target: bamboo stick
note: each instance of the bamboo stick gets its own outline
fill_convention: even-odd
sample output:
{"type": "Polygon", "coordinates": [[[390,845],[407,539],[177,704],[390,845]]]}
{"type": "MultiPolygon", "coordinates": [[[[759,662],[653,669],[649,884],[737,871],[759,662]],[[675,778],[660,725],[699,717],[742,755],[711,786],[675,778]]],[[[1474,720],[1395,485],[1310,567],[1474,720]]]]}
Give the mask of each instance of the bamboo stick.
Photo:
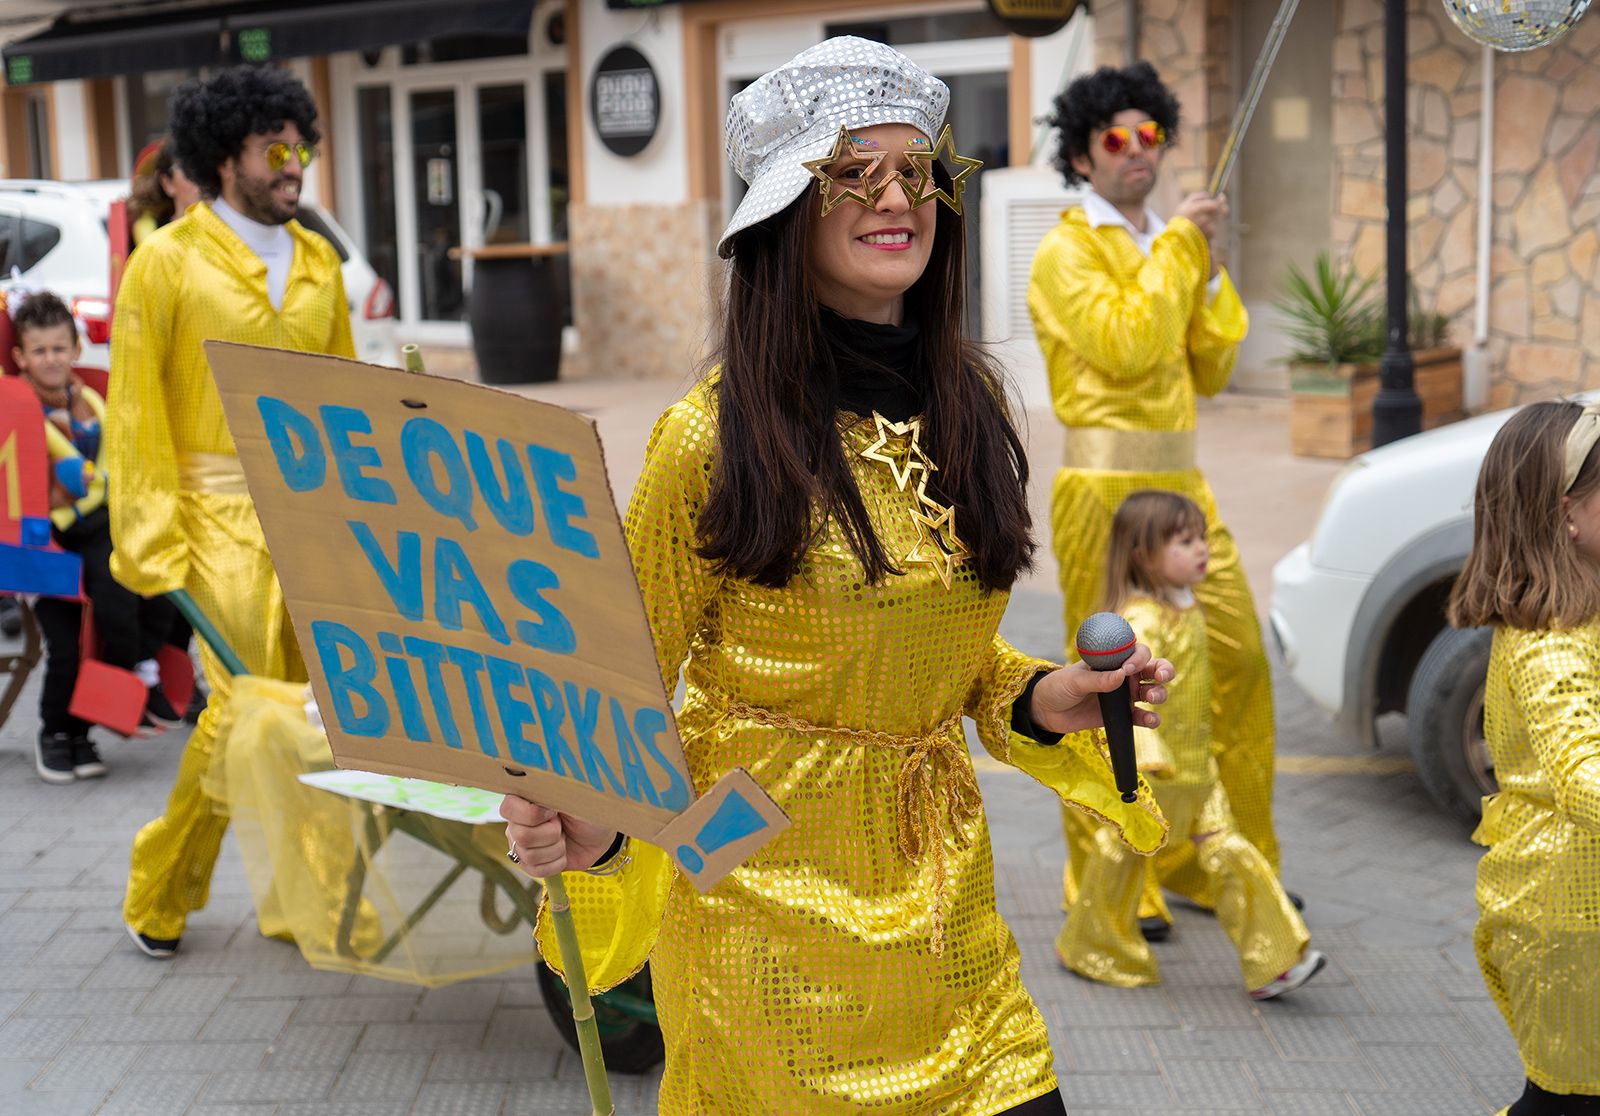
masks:
{"type": "Polygon", "coordinates": [[[558,874],[543,879],[555,931],[569,995],[594,1116],[614,1116],[615,1111],[607,1079],[600,1039],[589,990],[586,972],[562,877],[558,874]]]}

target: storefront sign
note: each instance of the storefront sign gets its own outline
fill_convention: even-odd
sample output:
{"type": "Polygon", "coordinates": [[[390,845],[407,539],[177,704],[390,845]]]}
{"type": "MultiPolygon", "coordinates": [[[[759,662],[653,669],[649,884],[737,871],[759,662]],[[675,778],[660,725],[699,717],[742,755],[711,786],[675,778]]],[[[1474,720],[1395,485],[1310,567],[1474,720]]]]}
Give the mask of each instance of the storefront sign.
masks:
{"type": "Polygon", "coordinates": [[[746,773],[736,768],[697,799],[666,693],[592,419],[562,408],[475,385],[313,355],[208,341],[206,353],[306,662],[335,761],[340,767],[516,794],[659,845],[697,886],[706,887],[787,825],[787,819],[746,773]]]}
{"type": "Polygon", "coordinates": [[[1080,8],[1087,11],[1090,6],[1087,0],[988,0],[989,6],[998,19],[1014,34],[1030,37],[1038,37],[1051,34],[1065,26],[1080,8]]]}
{"type": "Polygon", "coordinates": [[[639,154],[647,147],[657,130],[660,113],[660,87],[655,73],[648,60],[634,47],[618,45],[601,58],[592,79],[590,94],[592,120],[602,142],[614,153],[625,157],[639,154]]]}
{"type": "Polygon", "coordinates": [[[606,7],[611,10],[636,10],[657,8],[670,4],[680,3],[684,0],[606,0],[606,7]]]}

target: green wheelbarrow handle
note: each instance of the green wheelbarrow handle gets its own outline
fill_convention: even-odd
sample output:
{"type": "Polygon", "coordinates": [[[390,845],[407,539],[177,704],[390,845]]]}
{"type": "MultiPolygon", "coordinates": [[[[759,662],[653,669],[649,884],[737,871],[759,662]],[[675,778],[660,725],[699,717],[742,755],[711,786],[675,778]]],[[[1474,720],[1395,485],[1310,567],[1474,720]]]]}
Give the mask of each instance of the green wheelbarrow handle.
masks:
{"type": "Polygon", "coordinates": [[[250,672],[224,637],[187,591],[181,588],[170,591],[167,596],[210,648],[230,674],[237,677],[246,675],[250,672]]]}

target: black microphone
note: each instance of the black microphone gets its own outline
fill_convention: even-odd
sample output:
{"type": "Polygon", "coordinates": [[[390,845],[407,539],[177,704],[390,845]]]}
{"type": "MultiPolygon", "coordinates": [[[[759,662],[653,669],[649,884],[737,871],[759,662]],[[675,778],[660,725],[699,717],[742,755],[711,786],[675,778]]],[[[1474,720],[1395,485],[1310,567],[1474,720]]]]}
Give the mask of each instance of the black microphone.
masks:
{"type": "MultiPolygon", "coordinates": [[[[1137,762],[1133,736],[1132,701],[1132,678],[1128,676],[1116,690],[1098,694],[1117,790],[1125,804],[1136,801],[1138,780],[1137,762]]],[[[1076,648],[1083,661],[1092,669],[1098,672],[1119,670],[1134,651],[1137,641],[1131,626],[1122,616],[1109,612],[1099,612],[1088,617],[1079,628],[1076,637],[1076,648]]]]}

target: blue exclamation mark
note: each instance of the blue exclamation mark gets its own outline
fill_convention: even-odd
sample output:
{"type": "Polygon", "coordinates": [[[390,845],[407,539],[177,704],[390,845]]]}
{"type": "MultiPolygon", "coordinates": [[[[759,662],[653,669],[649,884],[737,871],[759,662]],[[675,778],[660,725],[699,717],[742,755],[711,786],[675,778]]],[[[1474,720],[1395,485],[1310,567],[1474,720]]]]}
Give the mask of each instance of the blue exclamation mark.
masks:
{"type": "Polygon", "coordinates": [[[695,838],[695,848],[685,844],[677,847],[676,855],[680,863],[692,873],[699,874],[705,866],[702,854],[709,856],[725,846],[754,834],[767,827],[767,820],[737,791],[730,792],[695,838]]]}

